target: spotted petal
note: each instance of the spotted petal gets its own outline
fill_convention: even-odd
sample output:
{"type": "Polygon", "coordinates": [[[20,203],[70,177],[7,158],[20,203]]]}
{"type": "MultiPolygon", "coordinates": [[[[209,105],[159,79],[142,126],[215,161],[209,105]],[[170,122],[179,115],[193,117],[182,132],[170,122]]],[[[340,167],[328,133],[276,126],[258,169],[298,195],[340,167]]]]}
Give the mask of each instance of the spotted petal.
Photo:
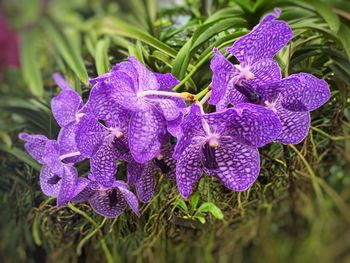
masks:
{"type": "Polygon", "coordinates": [[[106,125],[109,127],[118,127],[120,128],[128,126],[130,115],[131,115],[129,111],[125,109],[113,99],[114,90],[112,86],[105,83],[97,83],[93,88],[90,93],[88,101],[84,107],[85,111],[93,114],[97,119],[101,119],[105,121],[106,125]]]}
{"type": "Polygon", "coordinates": [[[76,168],[72,166],[66,165],[64,168],[64,173],[62,177],[62,182],[57,199],[57,207],[59,207],[63,205],[66,205],[68,201],[70,201],[74,194],[74,192],[76,188],[78,178],[78,174],[76,168]]]}
{"type": "Polygon", "coordinates": [[[106,129],[101,125],[95,117],[88,114],[85,114],[81,119],[77,127],[76,138],[76,144],[79,151],[84,157],[90,158],[96,151],[101,144],[103,140],[107,133],[106,129]]]}
{"type": "Polygon", "coordinates": [[[180,158],[180,156],[185,150],[191,142],[194,136],[202,135],[206,134],[202,126],[202,116],[201,111],[198,105],[194,104],[192,104],[189,115],[185,118],[181,125],[180,124],[181,131],[178,135],[173,157],[176,159],[180,158]]]}
{"type": "Polygon", "coordinates": [[[131,62],[138,75],[138,86],[137,91],[153,90],[157,90],[159,89],[159,85],[156,76],[150,71],[146,68],[146,66],[139,62],[135,57],[131,56],[127,59],[131,62]]]}
{"type": "Polygon", "coordinates": [[[149,111],[145,112],[138,112],[134,113],[131,119],[129,129],[129,144],[131,152],[135,160],[140,163],[144,163],[152,159],[156,155],[160,148],[161,144],[159,138],[161,134],[165,133],[165,121],[163,117],[156,111],[149,111]]]}
{"type": "Polygon", "coordinates": [[[146,203],[150,201],[154,194],[156,183],[156,181],[154,177],[154,165],[152,161],[150,161],[143,165],[142,166],[141,174],[139,176],[135,184],[137,195],[140,201],[144,203],[146,203]]]}
{"type": "Polygon", "coordinates": [[[43,158],[45,150],[46,144],[48,140],[45,136],[41,135],[30,135],[26,133],[20,133],[19,136],[20,139],[26,142],[24,145],[24,147],[29,154],[30,154],[32,158],[36,160],[40,163],[42,164],[43,162],[42,158],[43,158]]]}
{"type": "Polygon", "coordinates": [[[117,167],[116,162],[117,155],[111,144],[108,140],[105,140],[95,153],[90,160],[91,171],[95,178],[98,183],[106,187],[112,186],[115,179],[115,175],[117,171],[117,167]]]}
{"type": "Polygon", "coordinates": [[[214,49],[215,54],[211,61],[210,67],[213,73],[212,82],[212,93],[210,98],[209,103],[215,105],[224,98],[225,94],[228,94],[228,91],[234,88],[235,81],[235,77],[237,78],[239,71],[235,66],[222,55],[218,49],[214,49]]]}
{"type": "Polygon", "coordinates": [[[44,152],[44,155],[42,159],[44,164],[48,166],[55,174],[62,174],[64,169],[64,164],[61,162],[60,157],[60,150],[59,145],[56,141],[52,140],[49,140],[46,144],[46,148],[44,152]]]}
{"type": "MultiPolygon", "coordinates": [[[[75,140],[75,138],[77,130],[77,123],[73,122],[62,128],[61,129],[58,135],[57,141],[59,145],[60,155],[64,155],[70,153],[78,152],[78,149],[75,140]]],[[[75,163],[84,160],[84,156],[80,155],[79,156],[69,157],[70,158],[65,158],[65,162],[68,163],[75,163]]]]}
{"type": "Polygon", "coordinates": [[[293,36],[293,33],[289,25],[285,22],[276,20],[279,15],[279,11],[276,11],[275,14],[270,14],[265,17],[250,33],[242,37],[234,43],[232,47],[228,48],[228,52],[232,53],[239,61],[242,65],[252,65],[254,61],[257,61],[263,59],[271,59],[290,41],[293,36]]]}
{"type": "Polygon", "coordinates": [[[130,78],[130,76],[123,72],[118,71],[110,78],[110,85],[112,85],[114,91],[111,95],[111,97],[114,101],[122,106],[127,109],[133,111],[146,111],[150,109],[151,105],[146,100],[142,98],[137,96],[138,91],[136,86],[138,81],[130,78]]]}
{"type": "Polygon", "coordinates": [[[330,97],[330,91],[327,83],[323,80],[319,79],[314,76],[310,74],[304,73],[297,73],[299,74],[294,74],[276,84],[275,88],[281,93],[283,98],[282,105],[287,109],[293,111],[301,111],[305,110],[312,111],[318,108],[328,101],[330,97]]]}
{"type": "Polygon", "coordinates": [[[272,59],[264,59],[258,61],[254,63],[250,69],[250,71],[254,74],[254,78],[252,80],[248,80],[251,85],[263,85],[267,83],[272,83],[281,80],[281,71],[279,66],[277,62],[272,59]]]}
{"type": "Polygon", "coordinates": [[[200,145],[196,144],[190,144],[184,151],[180,157],[177,163],[176,170],[176,178],[178,189],[180,193],[184,198],[188,198],[191,194],[193,190],[193,186],[195,185],[202,175],[202,170],[200,166],[200,145]]]}
{"type": "Polygon", "coordinates": [[[158,73],[154,73],[154,75],[156,78],[158,82],[159,86],[159,90],[171,91],[173,87],[175,87],[179,82],[172,74],[168,73],[162,74],[158,73]]]}
{"type": "Polygon", "coordinates": [[[127,204],[123,195],[119,189],[117,188],[113,188],[105,189],[101,188],[101,189],[96,191],[95,194],[90,197],[89,202],[94,211],[103,216],[110,218],[114,218],[120,215],[121,212],[125,209],[127,204]]]}
{"type": "Polygon", "coordinates": [[[158,105],[163,115],[167,121],[172,121],[178,118],[179,116],[182,112],[184,107],[179,107],[177,102],[171,99],[170,99],[163,98],[158,100],[158,105]]]}
{"type": "Polygon", "coordinates": [[[232,190],[239,191],[243,191],[250,187],[254,183],[257,178],[259,174],[260,168],[260,164],[259,153],[257,149],[253,147],[239,143],[235,142],[231,139],[221,140],[220,146],[216,149],[215,154],[218,165],[218,169],[213,170],[209,170],[209,174],[218,177],[223,184],[228,188],[232,190]]]}
{"type": "Polygon", "coordinates": [[[130,191],[129,191],[127,187],[120,187],[119,185],[118,189],[121,193],[127,203],[131,208],[135,214],[139,217],[140,217],[140,214],[138,210],[138,201],[135,195],[130,191]]]}
{"type": "Polygon", "coordinates": [[[301,142],[307,135],[309,130],[310,124],[310,113],[307,111],[296,112],[294,111],[290,111],[286,109],[278,102],[276,105],[277,114],[281,120],[282,126],[282,130],[280,134],[276,140],[284,144],[297,144],[301,142]]]}
{"type": "Polygon", "coordinates": [[[84,202],[86,201],[95,193],[96,189],[97,183],[88,179],[83,177],[79,177],[77,181],[77,184],[74,190],[74,192],[72,196],[71,201],[76,202],[84,202]]]}
{"type": "Polygon", "coordinates": [[[82,101],[80,95],[72,89],[67,87],[63,86],[64,88],[58,95],[51,100],[51,106],[53,115],[60,126],[63,127],[70,123],[75,121],[76,119],[76,114],[81,106],[82,106],[82,101]]]}
{"type": "Polygon", "coordinates": [[[228,109],[232,114],[227,121],[226,132],[229,136],[233,137],[235,141],[256,147],[261,147],[275,140],[281,131],[281,124],[279,119],[276,114],[272,111],[261,106],[257,105],[243,103],[238,105],[233,109],[228,109]]]}

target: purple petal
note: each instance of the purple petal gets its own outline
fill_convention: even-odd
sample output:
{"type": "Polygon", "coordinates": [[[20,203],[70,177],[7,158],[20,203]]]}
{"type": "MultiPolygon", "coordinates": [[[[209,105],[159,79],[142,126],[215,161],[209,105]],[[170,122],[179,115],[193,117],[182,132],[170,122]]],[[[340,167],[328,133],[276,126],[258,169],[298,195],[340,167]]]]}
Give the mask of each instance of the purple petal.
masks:
{"type": "Polygon", "coordinates": [[[31,157],[41,163],[42,165],[43,161],[42,159],[46,148],[46,144],[48,140],[45,136],[41,135],[30,135],[26,133],[20,133],[19,136],[20,139],[26,142],[24,145],[24,147],[31,157]]]}
{"type": "Polygon", "coordinates": [[[259,153],[257,149],[246,145],[235,142],[231,140],[223,140],[215,152],[216,160],[219,165],[218,169],[213,170],[209,170],[209,174],[218,177],[223,184],[227,187],[232,190],[239,191],[243,191],[250,187],[254,183],[257,178],[259,174],[260,168],[260,164],[259,153]]]}
{"type": "Polygon", "coordinates": [[[57,122],[61,127],[63,127],[70,123],[75,121],[76,119],[76,114],[81,106],[82,106],[82,102],[80,97],[78,93],[77,93],[73,90],[62,90],[58,95],[51,100],[51,106],[53,115],[57,122]]]}
{"type": "Polygon", "coordinates": [[[135,57],[131,56],[127,59],[131,62],[138,75],[138,86],[137,91],[153,90],[157,90],[159,89],[159,85],[156,76],[150,71],[146,68],[146,66],[139,62],[135,57]]]}
{"type": "Polygon", "coordinates": [[[131,185],[135,185],[141,174],[143,170],[144,164],[141,164],[134,161],[128,163],[127,168],[127,173],[128,183],[131,185]]]}
{"type": "Polygon", "coordinates": [[[44,155],[42,159],[44,164],[48,166],[54,173],[58,174],[62,174],[64,169],[64,164],[61,162],[60,157],[60,150],[59,146],[57,142],[53,140],[49,140],[46,144],[46,148],[44,152],[44,155]]]}
{"type": "Polygon", "coordinates": [[[179,82],[172,74],[168,73],[162,74],[158,73],[154,73],[154,75],[156,78],[158,82],[159,86],[159,90],[171,91],[173,87],[180,83],[179,82]]]}
{"type": "Polygon", "coordinates": [[[239,70],[229,61],[222,55],[218,49],[214,49],[215,54],[211,61],[210,67],[213,73],[212,82],[212,93],[210,98],[209,103],[215,105],[224,98],[225,94],[227,94],[229,89],[234,89],[234,83],[235,85],[234,77],[238,76],[239,70]]]}
{"type": "Polygon", "coordinates": [[[178,118],[179,116],[182,112],[184,107],[179,107],[177,102],[171,99],[161,98],[163,99],[158,100],[158,105],[163,115],[167,121],[172,121],[178,118]]]}
{"type": "Polygon", "coordinates": [[[245,95],[244,95],[235,88],[229,88],[222,99],[216,104],[216,110],[219,111],[223,111],[228,108],[229,104],[231,104],[235,105],[241,103],[245,103],[249,102],[245,95]]]}
{"type": "Polygon", "coordinates": [[[116,152],[113,148],[111,144],[108,140],[105,140],[95,153],[90,160],[91,171],[95,178],[98,183],[106,187],[112,186],[115,179],[115,175],[117,171],[117,167],[116,160],[117,157],[116,152]]]}
{"type": "Polygon", "coordinates": [[[129,144],[131,152],[135,160],[140,163],[144,163],[152,159],[156,155],[160,148],[161,144],[159,138],[160,134],[165,133],[165,121],[163,117],[156,111],[149,111],[145,112],[135,112],[132,117],[130,122],[129,131],[129,144]]]}
{"type": "Polygon", "coordinates": [[[103,216],[110,218],[114,218],[120,215],[120,214],[126,207],[126,201],[123,195],[119,189],[118,188],[114,188],[106,189],[101,188],[101,189],[96,191],[95,194],[90,197],[89,202],[94,211],[103,216]]]}
{"type": "Polygon", "coordinates": [[[173,157],[176,159],[180,158],[180,156],[188,146],[191,142],[194,136],[203,135],[205,135],[204,128],[203,130],[202,123],[202,116],[201,111],[198,105],[194,104],[192,104],[189,115],[185,118],[180,127],[181,128],[181,132],[179,134],[175,148],[173,157]]]}
{"type": "Polygon", "coordinates": [[[66,205],[68,201],[70,201],[74,194],[75,189],[77,184],[78,177],[78,173],[75,167],[67,165],[64,168],[64,172],[62,177],[62,181],[59,193],[57,197],[57,207],[59,207],[63,205],[66,205]]]}
{"type": "Polygon", "coordinates": [[[193,187],[197,182],[200,178],[202,174],[202,170],[200,166],[200,145],[196,144],[190,144],[184,151],[181,155],[177,163],[176,170],[176,177],[178,189],[180,193],[184,198],[188,198],[193,191],[193,187]]]}
{"type": "Polygon", "coordinates": [[[154,175],[154,164],[150,161],[143,165],[142,166],[141,174],[139,176],[135,184],[136,191],[138,197],[141,202],[146,203],[150,201],[153,196],[155,191],[156,181],[154,175]]]}
{"type": "Polygon", "coordinates": [[[182,122],[184,117],[183,114],[180,114],[175,120],[169,121],[167,123],[167,130],[171,135],[175,137],[179,137],[181,134],[182,133],[181,128],[180,126],[182,122]]]}
{"type": "Polygon", "coordinates": [[[253,79],[249,81],[250,84],[255,85],[263,85],[263,84],[275,82],[281,80],[281,71],[279,66],[277,62],[272,59],[263,59],[253,64],[250,70],[254,75],[253,79]]]}
{"type": "Polygon", "coordinates": [[[110,79],[110,85],[112,85],[114,92],[111,94],[111,98],[116,102],[125,108],[132,111],[145,111],[149,110],[152,105],[143,98],[137,96],[137,92],[139,92],[137,89],[137,79],[131,79],[130,76],[123,72],[117,71],[110,79]]]}
{"type": "Polygon", "coordinates": [[[113,98],[114,90],[112,86],[102,82],[95,85],[91,91],[87,102],[84,107],[84,111],[91,113],[98,119],[103,119],[108,127],[118,127],[120,128],[128,126],[129,119],[131,114],[125,109],[118,104],[113,98]]]}
{"type": "Polygon", "coordinates": [[[135,214],[139,217],[140,217],[140,214],[138,210],[138,201],[135,195],[125,187],[118,187],[118,189],[121,193],[125,200],[132,209],[135,214]]]}
{"type": "MultiPolygon", "coordinates": [[[[78,152],[78,149],[75,140],[75,138],[77,130],[77,123],[71,123],[66,126],[62,128],[61,129],[58,135],[57,141],[59,145],[60,153],[60,155],[64,155],[70,153],[78,152]]],[[[66,158],[63,160],[67,163],[75,163],[84,160],[84,156],[80,155],[78,156],[66,158]]]]}
{"type": "Polygon", "coordinates": [[[314,76],[310,74],[304,73],[297,73],[299,74],[294,74],[276,84],[275,88],[276,87],[283,97],[282,105],[287,109],[294,111],[305,110],[312,111],[318,108],[324,104],[329,100],[330,96],[330,92],[328,84],[323,80],[319,79],[314,76]]]}
{"type": "Polygon", "coordinates": [[[59,193],[62,182],[62,180],[61,175],[58,175],[52,172],[52,171],[47,165],[43,165],[41,170],[40,173],[40,183],[41,189],[44,194],[48,196],[55,197],[57,197],[59,193]]]}
{"type": "Polygon", "coordinates": [[[252,65],[256,61],[263,59],[271,59],[290,41],[293,36],[293,33],[290,27],[286,22],[282,21],[275,20],[279,15],[278,11],[274,14],[270,14],[263,19],[261,23],[256,26],[250,33],[242,37],[234,43],[232,47],[228,48],[227,51],[231,53],[238,59],[241,64],[245,65],[252,65]]]}
{"type": "Polygon", "coordinates": [[[73,90],[71,86],[68,84],[60,73],[54,73],[53,76],[53,78],[56,84],[63,90],[73,90]]]}
{"type": "Polygon", "coordinates": [[[279,119],[275,113],[271,110],[265,108],[261,106],[257,105],[243,103],[239,104],[232,110],[236,111],[234,112],[230,109],[227,111],[232,111],[232,115],[227,120],[226,132],[229,136],[233,137],[235,141],[256,147],[261,147],[275,140],[281,131],[281,124],[279,119]]]}
{"type": "Polygon", "coordinates": [[[75,188],[74,192],[72,196],[71,201],[76,202],[83,202],[88,201],[88,200],[95,192],[97,187],[97,183],[88,179],[83,177],[79,177],[77,181],[77,184],[75,188]]]}
{"type": "Polygon", "coordinates": [[[90,158],[96,151],[101,144],[103,140],[107,133],[106,129],[99,123],[95,117],[88,114],[85,114],[81,119],[78,124],[77,129],[76,136],[75,138],[77,147],[80,153],[85,157],[90,158]]]}
{"type": "Polygon", "coordinates": [[[277,114],[281,120],[282,126],[282,130],[280,134],[276,140],[283,144],[297,144],[301,142],[307,135],[309,130],[310,124],[310,115],[308,111],[297,112],[288,110],[278,103],[276,105],[277,114]]]}

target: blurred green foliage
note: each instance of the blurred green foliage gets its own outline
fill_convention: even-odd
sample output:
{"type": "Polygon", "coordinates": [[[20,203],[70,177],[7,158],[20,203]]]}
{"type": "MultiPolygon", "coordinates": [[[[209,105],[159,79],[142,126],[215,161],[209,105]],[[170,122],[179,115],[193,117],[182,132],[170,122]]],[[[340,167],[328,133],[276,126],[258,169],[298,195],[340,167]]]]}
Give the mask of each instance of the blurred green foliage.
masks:
{"type": "Polygon", "coordinates": [[[0,259],[5,262],[201,262],[350,262],[350,68],[350,3],[346,0],[187,0],[176,6],[170,3],[182,1],[130,0],[126,1],[90,0],[14,0],[0,2],[1,10],[5,11],[12,26],[17,30],[21,43],[21,70],[7,70],[0,84],[0,212],[0,259]],[[67,208],[56,209],[54,200],[46,197],[40,192],[38,173],[40,166],[26,154],[17,138],[18,131],[44,134],[52,138],[57,135],[58,128],[50,112],[50,100],[58,91],[51,77],[55,71],[62,72],[71,85],[86,98],[90,89],[88,79],[109,70],[112,65],[126,58],[128,54],[134,55],[155,71],[172,73],[182,81],[177,89],[197,93],[207,87],[211,78],[209,64],[213,47],[219,47],[222,51],[258,23],[263,15],[278,6],[283,10],[281,18],[289,22],[295,33],[293,41],[276,56],[285,76],[300,71],[309,72],[327,81],[331,85],[332,97],[328,104],[312,113],[312,129],[304,142],[296,146],[269,145],[261,150],[262,162],[261,175],[252,188],[242,194],[226,190],[212,178],[202,179],[194,196],[187,201],[180,198],[174,183],[159,177],[158,192],[151,202],[142,206],[142,217],[138,220],[129,210],[115,220],[107,220],[96,214],[85,204],[70,204],[67,208]]]}

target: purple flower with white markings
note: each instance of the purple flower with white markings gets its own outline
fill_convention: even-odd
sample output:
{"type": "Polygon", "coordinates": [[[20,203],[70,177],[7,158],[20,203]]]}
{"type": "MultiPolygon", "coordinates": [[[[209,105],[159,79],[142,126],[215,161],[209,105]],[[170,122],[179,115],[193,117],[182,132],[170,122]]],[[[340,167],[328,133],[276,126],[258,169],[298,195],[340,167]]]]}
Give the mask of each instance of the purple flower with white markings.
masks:
{"type": "Polygon", "coordinates": [[[310,126],[310,112],[318,108],[328,101],[330,97],[330,92],[328,84],[323,80],[317,78],[311,74],[303,73],[296,73],[280,81],[270,84],[254,88],[254,93],[259,94],[260,100],[255,102],[260,104],[273,111],[279,117],[282,124],[282,130],[280,135],[275,139],[284,144],[298,144],[306,137],[310,126]]]}
{"type": "Polygon", "coordinates": [[[128,185],[124,181],[115,180],[109,187],[99,184],[98,182],[92,174],[90,174],[89,179],[85,179],[88,183],[84,187],[76,188],[75,197],[71,200],[77,202],[81,202],[88,201],[94,211],[103,216],[111,218],[114,218],[120,215],[121,212],[129,205],[137,216],[141,216],[138,210],[138,201],[135,195],[128,189],[128,185]]]}
{"type": "Polygon", "coordinates": [[[25,147],[28,153],[41,164],[43,165],[40,174],[40,183],[42,191],[48,196],[57,197],[57,205],[58,207],[63,205],[73,198],[76,187],[85,184],[84,180],[78,177],[77,169],[72,165],[74,164],[65,162],[80,153],[75,153],[60,155],[60,144],[56,141],[47,139],[44,135],[30,135],[26,133],[22,133],[18,135],[20,139],[25,141],[25,147]]]}
{"type": "Polygon", "coordinates": [[[134,161],[128,164],[128,183],[135,186],[138,198],[144,203],[146,203],[150,201],[155,191],[156,181],[154,175],[157,171],[162,173],[163,175],[172,180],[176,179],[175,172],[176,160],[172,157],[173,153],[173,146],[166,146],[159,151],[159,152],[153,159],[145,163],[141,164],[134,161]]]}
{"type": "Polygon", "coordinates": [[[127,161],[132,159],[128,143],[129,125],[131,112],[125,109],[110,98],[111,87],[102,82],[96,84],[92,90],[88,101],[85,107],[86,112],[77,126],[76,138],[77,147],[83,156],[90,158],[91,171],[98,182],[107,187],[112,185],[115,179],[115,175],[117,171],[116,160],[125,160],[127,161]]]}
{"type": "MultiPolygon", "coordinates": [[[[161,146],[161,139],[167,132],[167,123],[173,124],[181,117],[183,110],[186,106],[183,100],[189,97],[189,93],[176,93],[170,89],[179,82],[170,74],[157,74],[150,71],[133,57],[129,57],[128,61],[120,63],[113,67],[112,71],[103,76],[93,80],[91,83],[104,82],[114,90],[110,97],[123,107],[132,113],[129,126],[129,146],[132,154],[135,160],[140,163],[144,163],[153,159],[158,152],[161,146]]],[[[170,133],[174,129],[169,129],[170,133]]]]}
{"type": "MultiPolygon", "coordinates": [[[[51,107],[53,115],[59,125],[61,129],[58,135],[57,140],[60,146],[60,155],[62,155],[78,151],[75,141],[75,137],[76,133],[77,125],[80,119],[84,114],[82,110],[83,106],[82,100],[79,94],[74,90],[70,86],[63,78],[60,74],[56,73],[53,76],[53,77],[57,85],[61,88],[61,92],[57,96],[52,99],[51,103],[51,107]]],[[[70,158],[72,159],[66,161],[75,162],[82,161],[85,157],[81,155],[76,156],[70,158]]]]}
{"type": "Polygon", "coordinates": [[[193,104],[190,113],[181,125],[182,133],[179,137],[175,148],[174,157],[177,161],[176,172],[176,178],[179,191],[184,198],[188,198],[192,191],[193,186],[200,178],[205,171],[208,175],[217,177],[227,188],[238,191],[243,191],[250,187],[254,182],[259,174],[260,165],[259,154],[257,148],[271,142],[277,137],[281,130],[281,125],[279,120],[273,112],[260,106],[242,103],[233,108],[218,113],[204,114],[198,105],[193,104]]]}
{"type": "Polygon", "coordinates": [[[272,58],[289,42],[293,35],[292,31],[287,22],[276,20],[280,13],[280,9],[275,9],[275,12],[267,15],[250,33],[242,37],[234,43],[234,45],[226,50],[236,57],[240,64],[235,66],[221,54],[218,49],[214,49],[215,55],[211,62],[211,68],[213,72],[212,87],[212,94],[209,103],[217,106],[217,110],[222,110],[226,108],[229,103],[234,104],[246,102],[248,96],[250,101],[259,100],[259,96],[249,89],[250,86],[262,85],[280,80],[281,74],[278,64],[272,58]]]}

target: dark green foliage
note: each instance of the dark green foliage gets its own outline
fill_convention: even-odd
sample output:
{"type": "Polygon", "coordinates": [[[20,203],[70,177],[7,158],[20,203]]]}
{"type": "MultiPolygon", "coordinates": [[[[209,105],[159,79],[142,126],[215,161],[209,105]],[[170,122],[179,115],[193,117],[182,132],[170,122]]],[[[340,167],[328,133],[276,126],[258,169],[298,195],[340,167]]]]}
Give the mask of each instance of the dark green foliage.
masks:
{"type": "MultiPolygon", "coordinates": [[[[232,262],[350,262],[350,67],[350,5],[347,0],[304,1],[266,0],[186,0],[182,6],[159,10],[155,0],[101,1],[84,0],[64,1],[17,0],[0,2],[1,9],[6,11],[12,24],[16,27],[22,40],[22,70],[6,72],[0,84],[0,215],[0,257],[3,262],[232,262]],[[258,180],[251,189],[243,193],[234,193],[224,188],[213,178],[203,177],[196,192],[188,201],[181,199],[174,183],[159,177],[157,194],[149,204],[142,205],[142,216],[139,220],[129,209],[115,220],[105,219],[94,213],[87,204],[71,204],[66,208],[56,209],[54,200],[46,197],[40,191],[38,176],[39,165],[26,154],[17,138],[19,131],[44,134],[52,138],[57,134],[58,128],[50,113],[50,99],[58,92],[51,78],[52,72],[61,71],[75,89],[85,97],[89,91],[86,79],[108,71],[113,64],[132,54],[156,71],[174,73],[181,81],[177,89],[198,93],[209,85],[211,76],[209,63],[214,45],[223,50],[253,27],[264,14],[277,6],[283,9],[282,18],[290,23],[295,33],[294,40],[276,56],[285,76],[296,72],[305,71],[325,79],[331,86],[332,98],[326,105],[312,113],[312,128],[304,142],[296,146],[273,144],[261,149],[262,169],[258,180]]],[[[86,170],[82,164],[81,173],[86,170]]]]}

